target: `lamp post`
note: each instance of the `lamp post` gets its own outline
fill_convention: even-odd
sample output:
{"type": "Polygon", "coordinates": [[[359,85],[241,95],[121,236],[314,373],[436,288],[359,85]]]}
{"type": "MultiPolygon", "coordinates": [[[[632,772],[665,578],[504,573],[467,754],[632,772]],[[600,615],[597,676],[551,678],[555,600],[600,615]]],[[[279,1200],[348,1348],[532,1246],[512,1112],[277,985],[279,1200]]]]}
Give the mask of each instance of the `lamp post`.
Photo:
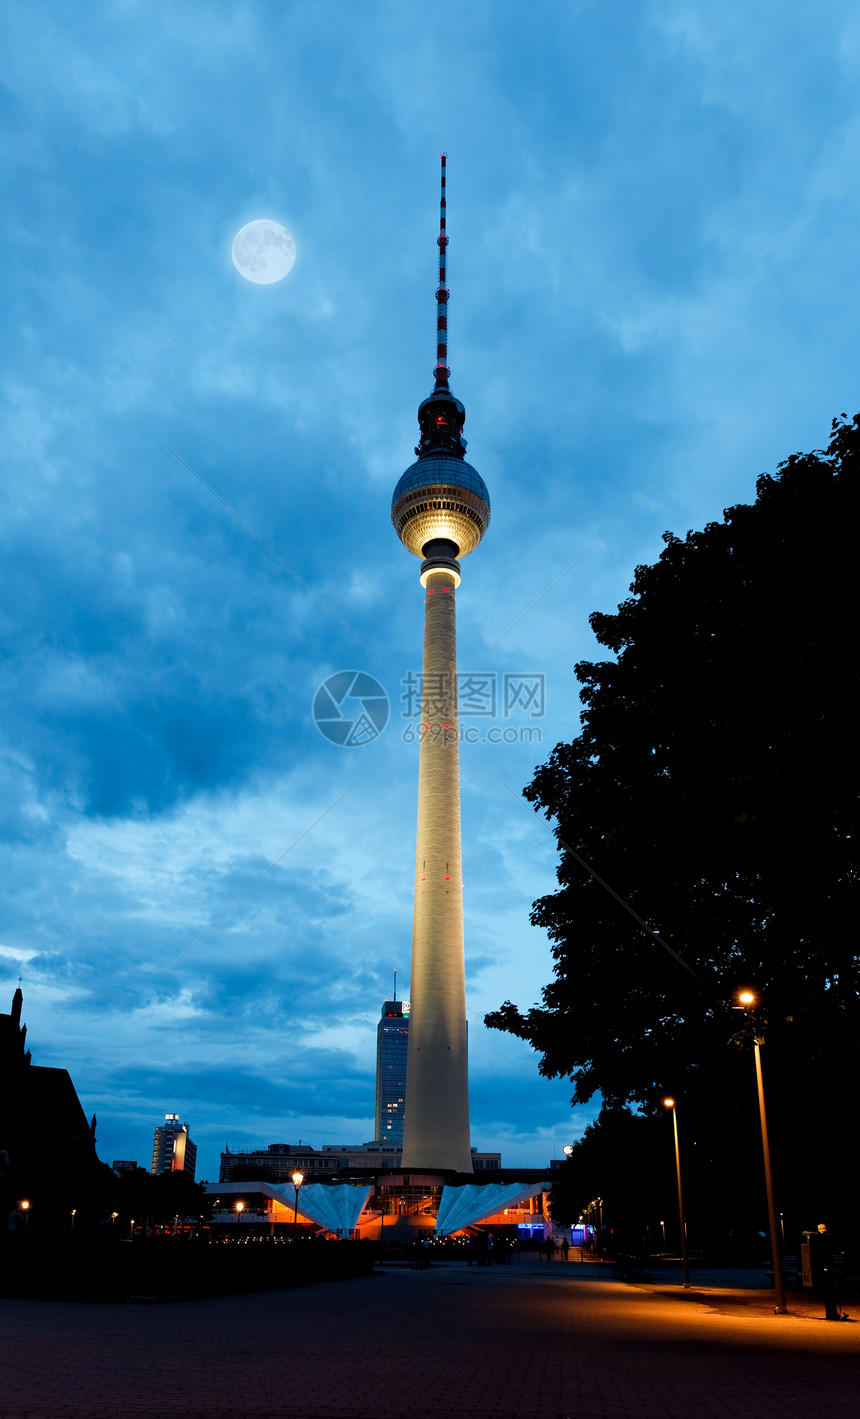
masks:
{"type": "Polygon", "coordinates": [[[663,1254],[665,1257],[666,1246],[665,1219],[661,1219],[659,1224],[662,1230],[663,1254]]]}
{"type": "Polygon", "coordinates": [[[297,1214],[299,1190],[304,1180],[304,1174],[298,1170],[292,1173],[292,1180],[295,1191],[295,1196],[293,1226],[293,1240],[296,1240],[297,1230],[297,1214]]]}
{"type": "Polygon", "coordinates": [[[70,1229],[70,1235],[73,1234],[76,1214],[77,1208],[72,1208],[70,1214],[71,1218],[70,1229]]]}
{"type": "Polygon", "coordinates": [[[245,1203],[242,1201],[237,1201],[235,1205],[235,1211],[236,1211],[239,1224],[241,1224],[242,1216],[245,1209],[245,1203]]]}
{"type": "Polygon", "coordinates": [[[787,1314],[777,1219],[775,1206],[760,1047],[762,1042],[754,1017],[762,1002],[761,992],[753,987],[740,987],[733,993],[732,1008],[743,1011],[754,1020],[754,1050],[763,1156],[774,1281],[775,1303],[774,1314],[787,1314]]]}
{"type": "Polygon", "coordinates": [[[677,1182],[680,1228],[683,1287],[689,1289],[690,1283],[687,1250],[686,1228],[683,1201],[677,1114],[675,1100],[669,1096],[663,1099],[664,1107],[671,1109],[673,1121],[677,1182]]]}
{"type": "Polygon", "coordinates": [[[574,1145],[569,1143],[562,1146],[562,1152],[566,1158],[570,1158],[574,1151],[574,1145]]]}

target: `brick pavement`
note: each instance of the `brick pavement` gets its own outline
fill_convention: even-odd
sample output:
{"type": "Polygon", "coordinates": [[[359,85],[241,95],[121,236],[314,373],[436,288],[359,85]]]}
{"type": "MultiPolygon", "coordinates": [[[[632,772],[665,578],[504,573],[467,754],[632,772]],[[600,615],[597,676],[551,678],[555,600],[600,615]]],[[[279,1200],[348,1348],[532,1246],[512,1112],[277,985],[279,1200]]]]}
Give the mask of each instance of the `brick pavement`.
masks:
{"type": "Polygon", "coordinates": [[[712,1291],[687,1292],[614,1282],[574,1265],[473,1268],[457,1263],[423,1272],[390,1269],[385,1275],[288,1291],[150,1306],[0,1300],[0,1419],[258,1419],[575,1419],[731,1419],[735,1416],[855,1417],[860,1409],[860,1325],[829,1325],[798,1296],[789,1317],[774,1317],[767,1292],[712,1291]]]}

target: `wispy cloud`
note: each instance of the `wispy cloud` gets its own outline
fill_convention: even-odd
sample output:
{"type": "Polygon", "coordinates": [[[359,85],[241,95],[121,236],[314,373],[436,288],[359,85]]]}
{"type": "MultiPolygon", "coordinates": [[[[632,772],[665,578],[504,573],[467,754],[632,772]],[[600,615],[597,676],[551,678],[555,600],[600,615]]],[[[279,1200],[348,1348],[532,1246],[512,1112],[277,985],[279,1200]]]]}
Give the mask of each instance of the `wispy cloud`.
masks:
{"type": "MultiPolygon", "coordinates": [[[[3,476],[0,481],[1,821],[4,905],[0,987],[10,994],[20,972],[35,1059],[70,1067],[109,1156],[146,1156],[154,1122],[170,1106],[190,1115],[210,1177],[223,1139],[370,1136],[375,1018],[395,964],[408,986],[418,754],[401,739],[400,678],[421,659],[422,599],[416,571],[389,527],[391,489],[413,456],[416,407],[432,383],[436,152],[449,149],[451,354],[473,461],[489,482],[494,521],[480,550],[465,562],[458,628],[461,667],[511,626],[486,663],[548,676],[541,744],[501,746],[492,765],[516,793],[579,719],[574,663],[597,653],[586,617],[624,599],[636,564],[656,559],[665,527],[683,533],[753,494],[757,473],[825,437],[831,416],[856,400],[855,253],[860,198],[846,179],[860,152],[860,30],[848,0],[814,13],[803,7],[644,5],[621,27],[606,6],[538,7],[525,28],[513,0],[441,8],[437,35],[408,6],[208,7],[186,0],[161,13],[134,2],[79,13],[37,1],[7,13],[0,178],[4,183],[3,476]],[[383,738],[368,750],[338,751],[315,731],[309,706],[323,678],[345,668],[368,669],[388,688],[394,713],[383,738]],[[268,289],[243,283],[229,261],[231,235],[260,214],[280,219],[295,233],[299,258],[289,280],[268,289]],[[163,438],[242,519],[243,527],[157,446],[163,438]],[[267,871],[371,761],[375,771],[267,871]],[[239,902],[172,974],[164,970],[228,905],[239,902]],[[684,474],[642,491],[697,438],[684,474]],[[443,53],[448,80],[442,133],[437,79],[443,53]],[[588,548],[575,573],[541,593],[588,548]],[[301,1068],[283,1043],[301,1036],[301,1068]],[[458,30],[454,52],[437,37],[458,30]]],[[[507,997],[534,1000],[553,967],[547,940],[527,922],[531,901],[553,889],[556,854],[464,746],[462,768],[474,1136],[538,1163],[569,1122],[567,1085],[539,1078],[529,1049],[482,1028],[481,1015],[507,997]]]]}

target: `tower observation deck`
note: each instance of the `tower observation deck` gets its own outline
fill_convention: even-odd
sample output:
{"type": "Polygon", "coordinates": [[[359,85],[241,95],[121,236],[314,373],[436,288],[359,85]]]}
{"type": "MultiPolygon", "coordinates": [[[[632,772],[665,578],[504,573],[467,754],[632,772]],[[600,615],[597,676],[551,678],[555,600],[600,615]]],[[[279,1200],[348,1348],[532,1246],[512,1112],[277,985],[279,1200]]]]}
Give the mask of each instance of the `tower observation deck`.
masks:
{"type": "Polygon", "coordinates": [[[460,808],[456,640],[456,592],[461,582],[460,560],[478,546],[490,522],[489,496],[482,478],[465,459],[465,408],[449,389],[448,328],[446,158],[442,154],[436,359],[433,390],[417,410],[420,433],[416,460],[399,479],[392,500],[392,523],[404,547],[422,560],[419,579],[425,592],[424,647],[412,961],[403,1156],[403,1169],[472,1172],[469,1123],[460,808]]]}

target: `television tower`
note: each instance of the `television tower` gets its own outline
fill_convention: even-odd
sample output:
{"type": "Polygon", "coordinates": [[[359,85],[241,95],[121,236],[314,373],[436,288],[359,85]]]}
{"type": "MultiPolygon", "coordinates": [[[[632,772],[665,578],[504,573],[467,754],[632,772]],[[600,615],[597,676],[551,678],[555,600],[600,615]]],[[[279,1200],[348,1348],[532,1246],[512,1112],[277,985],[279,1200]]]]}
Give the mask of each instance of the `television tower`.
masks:
{"type": "Polygon", "coordinates": [[[434,389],[418,408],[420,435],[416,461],[399,480],[392,499],[392,523],[404,547],[422,560],[420,581],[425,593],[425,617],[410,1018],[402,1168],[407,1170],[471,1172],[462,890],[455,598],[461,579],[460,560],[478,546],[490,522],[489,496],[481,476],[465,461],[464,406],[449,389],[447,310],[446,154],[441,155],[441,188],[437,306],[437,342],[434,389]]]}

